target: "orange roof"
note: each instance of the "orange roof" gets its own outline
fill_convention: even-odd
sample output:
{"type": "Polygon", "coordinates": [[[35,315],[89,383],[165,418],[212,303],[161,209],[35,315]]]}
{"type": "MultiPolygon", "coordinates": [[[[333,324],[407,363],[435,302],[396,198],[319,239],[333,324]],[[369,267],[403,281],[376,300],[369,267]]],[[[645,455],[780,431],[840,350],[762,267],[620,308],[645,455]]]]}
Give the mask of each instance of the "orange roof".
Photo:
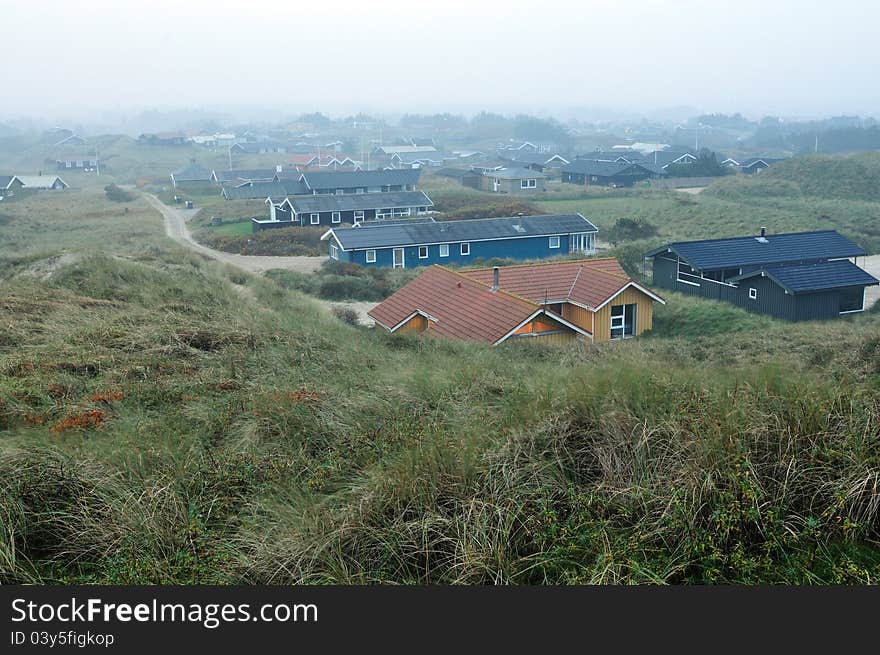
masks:
{"type": "MultiPolygon", "coordinates": [[[[499,287],[537,303],[569,301],[594,309],[598,307],[633,281],[624,271],[615,258],[604,258],[499,267],[499,287]]],[[[463,271],[468,277],[487,284],[492,284],[493,268],[463,271]]]]}
{"type": "Polygon", "coordinates": [[[494,344],[542,308],[537,304],[504,291],[492,291],[490,286],[435,264],[367,313],[388,330],[393,330],[418,312],[428,317],[430,323],[429,332],[455,339],[480,341],[494,344]]]}

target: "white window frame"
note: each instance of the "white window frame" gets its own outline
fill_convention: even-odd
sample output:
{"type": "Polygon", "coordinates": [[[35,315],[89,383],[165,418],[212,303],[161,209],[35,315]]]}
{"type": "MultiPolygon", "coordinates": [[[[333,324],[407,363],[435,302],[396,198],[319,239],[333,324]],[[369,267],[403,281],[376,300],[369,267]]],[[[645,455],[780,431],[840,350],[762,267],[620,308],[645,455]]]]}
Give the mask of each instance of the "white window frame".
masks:
{"type": "Polygon", "coordinates": [[[405,248],[393,248],[392,253],[392,268],[405,268],[405,248]],[[395,256],[397,252],[400,252],[401,257],[401,261],[399,266],[395,260],[395,256]]]}
{"type": "Polygon", "coordinates": [[[365,250],[365,259],[366,263],[376,263],[376,249],[365,250]]]}
{"type": "Polygon", "coordinates": [[[359,211],[354,211],[353,218],[354,221],[356,222],[365,220],[365,212],[362,210],[357,210],[359,211]]]}
{"type": "Polygon", "coordinates": [[[313,225],[320,225],[320,213],[310,213],[310,224],[313,225]]]}
{"type": "Polygon", "coordinates": [[[560,236],[550,236],[548,240],[548,245],[550,249],[556,249],[560,248],[561,241],[560,236]]]}
{"type": "Polygon", "coordinates": [[[341,223],[341,212],[332,212],[331,217],[331,222],[335,224],[341,223]]]}
{"type": "Polygon", "coordinates": [[[364,188],[360,187],[356,188],[356,194],[361,194],[365,193],[365,192],[364,188]]]}
{"type": "Polygon", "coordinates": [[[536,188],[536,179],[521,179],[521,189],[536,188]]]}
{"type": "Polygon", "coordinates": [[[749,299],[756,300],[757,298],[757,289],[752,287],[751,286],[748,290],[749,299]]]}
{"type": "Polygon", "coordinates": [[[460,243],[460,255],[463,256],[469,256],[470,254],[470,243],[468,242],[464,242],[460,243]]]}
{"type": "Polygon", "coordinates": [[[419,246],[418,249],[418,258],[421,259],[427,259],[429,256],[429,247],[427,246],[419,246]],[[424,250],[424,255],[422,254],[423,252],[424,250]]]}
{"type": "Polygon", "coordinates": [[[335,195],[344,195],[344,189],[342,188],[336,188],[335,191],[335,195]]]}
{"type": "MultiPolygon", "coordinates": [[[[699,283],[687,280],[681,278],[681,268],[682,262],[692,270],[696,270],[687,263],[682,261],[679,256],[676,260],[676,280],[677,282],[693,286],[699,287],[702,285],[699,283]]],[[[692,274],[685,274],[698,279],[702,279],[702,274],[701,271],[699,275],[692,274]]]]}
{"type": "Polygon", "coordinates": [[[329,250],[330,256],[332,259],[337,260],[339,259],[339,254],[338,247],[334,244],[331,243],[329,246],[329,250]]]}
{"type": "Polygon", "coordinates": [[[439,244],[439,256],[442,257],[448,257],[449,255],[449,244],[439,244]]]}
{"type": "Polygon", "coordinates": [[[841,311],[840,310],[839,315],[844,315],[854,313],[865,312],[865,289],[863,286],[862,291],[862,303],[860,309],[841,311]]]}

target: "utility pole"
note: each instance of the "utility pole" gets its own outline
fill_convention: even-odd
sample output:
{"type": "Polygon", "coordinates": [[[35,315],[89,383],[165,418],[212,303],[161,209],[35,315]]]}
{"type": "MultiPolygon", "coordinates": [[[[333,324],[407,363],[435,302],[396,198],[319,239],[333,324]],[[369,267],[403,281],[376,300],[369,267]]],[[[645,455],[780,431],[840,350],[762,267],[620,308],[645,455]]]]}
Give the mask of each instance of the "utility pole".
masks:
{"type": "Polygon", "coordinates": [[[229,170],[232,170],[232,166],[231,145],[229,145],[228,148],[228,166],[229,170]]]}

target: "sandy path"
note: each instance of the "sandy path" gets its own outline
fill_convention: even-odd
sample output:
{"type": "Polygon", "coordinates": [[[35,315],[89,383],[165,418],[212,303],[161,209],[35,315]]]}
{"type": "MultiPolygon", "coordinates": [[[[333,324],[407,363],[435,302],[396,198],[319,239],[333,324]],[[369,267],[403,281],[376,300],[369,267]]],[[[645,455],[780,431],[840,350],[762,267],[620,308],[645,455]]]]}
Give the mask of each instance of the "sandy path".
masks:
{"type": "MultiPolygon", "coordinates": [[[[250,273],[261,274],[270,269],[281,269],[307,273],[314,273],[326,259],[325,257],[293,256],[270,256],[242,255],[215,250],[197,242],[193,239],[186,223],[198,210],[180,210],[164,204],[154,195],[142,192],[145,200],[163,215],[166,234],[175,241],[200,254],[237,267],[250,273]]],[[[320,299],[314,299],[328,310],[335,306],[347,307],[357,311],[361,324],[372,325],[373,321],[365,313],[377,304],[370,302],[333,302],[320,299]]]]}

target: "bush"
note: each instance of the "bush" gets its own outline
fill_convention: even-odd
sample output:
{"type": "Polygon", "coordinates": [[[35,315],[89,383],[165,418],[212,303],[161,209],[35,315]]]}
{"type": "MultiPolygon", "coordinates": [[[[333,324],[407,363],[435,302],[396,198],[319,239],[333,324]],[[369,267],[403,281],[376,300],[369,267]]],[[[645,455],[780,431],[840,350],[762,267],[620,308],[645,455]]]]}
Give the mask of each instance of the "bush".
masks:
{"type": "Polygon", "coordinates": [[[133,201],[136,197],[134,195],[122,189],[115,184],[111,184],[104,187],[105,194],[108,199],[114,202],[124,203],[133,201]]]}
{"type": "Polygon", "coordinates": [[[331,312],[336,318],[350,325],[356,326],[359,325],[359,316],[357,312],[351,308],[342,306],[335,306],[331,308],[331,312]]]}
{"type": "Polygon", "coordinates": [[[296,256],[320,256],[326,252],[320,238],[325,230],[321,228],[301,227],[290,227],[262,231],[249,235],[234,236],[208,235],[204,242],[210,247],[218,250],[245,255],[296,256]]]}
{"type": "Polygon", "coordinates": [[[606,237],[611,244],[616,245],[623,241],[630,241],[652,237],[658,235],[658,228],[654,225],[642,219],[618,218],[612,228],[605,233],[606,237]]]}

